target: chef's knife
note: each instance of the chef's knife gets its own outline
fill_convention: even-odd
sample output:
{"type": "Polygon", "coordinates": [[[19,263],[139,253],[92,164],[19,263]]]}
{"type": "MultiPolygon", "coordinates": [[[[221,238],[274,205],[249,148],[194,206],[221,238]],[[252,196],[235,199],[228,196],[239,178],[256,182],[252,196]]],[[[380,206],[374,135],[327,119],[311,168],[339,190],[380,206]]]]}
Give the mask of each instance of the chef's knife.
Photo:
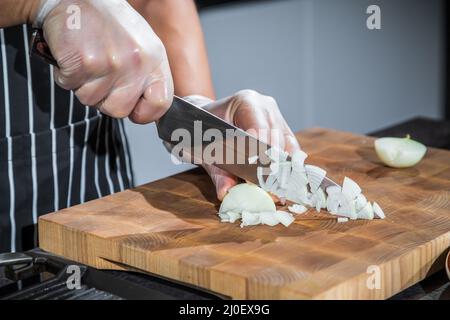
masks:
{"type": "MultiPolygon", "coordinates": [[[[271,163],[265,152],[271,147],[242,130],[228,123],[209,112],[179,97],[174,96],[173,103],[167,112],[157,123],[158,135],[164,141],[175,147],[177,143],[182,143],[183,151],[187,151],[191,159],[197,164],[212,164],[244,180],[258,184],[257,167],[268,167],[271,163]],[[190,137],[189,141],[179,142],[184,133],[184,138],[190,137]],[[209,150],[216,150],[212,152],[205,152],[209,150]],[[251,158],[255,160],[250,163],[251,158]]],[[[34,29],[29,52],[41,57],[48,63],[57,66],[57,62],[52,55],[40,29],[34,29]]],[[[325,190],[329,185],[338,185],[326,176],[322,182],[321,187],[325,190]]]]}
{"type": "MultiPolygon", "coordinates": [[[[258,184],[257,169],[260,166],[266,167],[270,164],[270,160],[265,152],[271,147],[242,130],[228,123],[207,111],[175,95],[172,105],[162,118],[158,121],[157,126],[159,137],[163,140],[173,145],[181,135],[182,129],[187,137],[191,137],[185,146],[188,151],[190,158],[200,164],[212,164],[242,179],[258,184]],[[223,161],[211,163],[207,149],[220,149],[224,150],[224,155],[216,158],[223,161]],[[204,135],[209,130],[214,130],[220,138],[211,142],[209,139],[204,139],[204,135]],[[231,154],[234,161],[227,162],[226,154],[231,154]],[[250,163],[251,158],[257,159],[255,161],[250,163]],[[193,157],[195,150],[199,151],[193,157]]],[[[329,185],[338,185],[330,179],[326,177],[322,182],[321,187],[325,190],[329,185]]]]}
{"type": "Polygon", "coordinates": [[[220,118],[205,110],[179,97],[174,96],[173,103],[167,112],[161,117],[157,123],[158,134],[161,139],[173,145],[180,144],[180,149],[183,148],[189,155],[183,155],[189,157],[197,164],[205,164],[214,165],[242,179],[258,184],[257,173],[257,166],[270,166],[270,160],[264,152],[270,148],[270,146],[250,135],[244,131],[226,122],[220,118]],[[179,136],[184,133],[184,141],[179,142],[179,136]],[[250,163],[251,158],[255,158],[254,162],[250,163]],[[209,150],[216,150],[210,153],[209,150]]]}

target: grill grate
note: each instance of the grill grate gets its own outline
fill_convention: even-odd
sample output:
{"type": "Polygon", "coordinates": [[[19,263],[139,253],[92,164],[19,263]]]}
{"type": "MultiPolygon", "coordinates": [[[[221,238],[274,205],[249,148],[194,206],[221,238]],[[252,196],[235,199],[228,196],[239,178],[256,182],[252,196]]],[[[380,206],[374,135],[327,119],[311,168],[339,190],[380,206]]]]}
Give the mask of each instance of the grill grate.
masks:
{"type": "Polygon", "coordinates": [[[163,299],[194,299],[199,300],[222,299],[227,298],[198,288],[160,278],[150,275],[130,272],[110,271],[98,270],[42,251],[37,249],[24,253],[0,254],[0,300],[109,300],[142,299],[156,300],[163,299]],[[80,288],[71,290],[67,285],[67,280],[72,276],[73,272],[68,272],[68,267],[78,266],[80,273],[80,288]]]}
{"type": "Polygon", "coordinates": [[[80,289],[68,289],[66,283],[59,283],[43,288],[33,288],[33,292],[27,293],[18,292],[14,294],[7,296],[1,299],[12,300],[123,300],[123,298],[107,292],[90,287],[86,285],[82,285],[80,289]]]}
{"type": "MultiPolygon", "coordinates": [[[[23,288],[22,280],[16,283],[9,284],[10,290],[12,292],[0,298],[3,300],[122,300],[124,299],[116,295],[96,288],[86,284],[82,284],[80,288],[70,289],[67,284],[67,267],[64,267],[56,276],[48,280],[40,281],[35,280],[36,284],[32,284],[23,288]]],[[[83,266],[80,266],[81,274],[79,275],[83,278],[86,274],[87,268],[83,266]]],[[[33,278],[41,278],[40,274],[39,276],[33,278]]]]}

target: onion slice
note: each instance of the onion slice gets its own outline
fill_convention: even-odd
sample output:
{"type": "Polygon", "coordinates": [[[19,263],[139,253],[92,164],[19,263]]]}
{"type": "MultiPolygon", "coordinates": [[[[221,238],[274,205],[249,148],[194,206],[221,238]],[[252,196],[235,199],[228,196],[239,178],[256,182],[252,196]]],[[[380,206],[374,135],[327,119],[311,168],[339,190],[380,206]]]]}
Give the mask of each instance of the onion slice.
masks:
{"type": "Polygon", "coordinates": [[[341,193],[340,197],[340,201],[339,205],[338,214],[339,215],[346,217],[353,220],[356,220],[358,216],[357,217],[354,201],[350,200],[345,194],[341,193]]]}
{"type": "Polygon", "coordinates": [[[327,201],[325,193],[321,188],[319,188],[313,193],[312,193],[310,198],[311,206],[315,207],[317,212],[320,212],[321,208],[326,208],[327,206],[327,201]]]}
{"type": "Polygon", "coordinates": [[[292,165],[292,169],[300,172],[304,172],[305,171],[304,162],[307,157],[307,154],[301,150],[296,150],[298,151],[295,151],[291,158],[292,165]]]}
{"type": "Polygon", "coordinates": [[[357,211],[361,210],[362,209],[366,206],[367,202],[367,200],[365,196],[362,193],[358,195],[355,200],[355,207],[357,211]]]}
{"type": "Polygon", "coordinates": [[[243,211],[242,213],[242,217],[241,228],[247,226],[257,225],[261,223],[260,213],[252,213],[247,211],[243,211]]]}
{"type": "Polygon", "coordinates": [[[280,223],[280,222],[276,216],[275,217],[275,212],[261,212],[260,214],[260,218],[261,224],[267,225],[270,226],[274,226],[280,223]]]}
{"type": "Polygon", "coordinates": [[[279,184],[280,188],[286,188],[288,185],[291,175],[291,162],[289,161],[283,161],[285,162],[281,162],[279,166],[279,172],[278,176],[279,184]]]}
{"type": "Polygon", "coordinates": [[[377,218],[381,219],[385,219],[385,215],[383,211],[379,205],[375,202],[373,202],[373,208],[374,214],[377,218]]]}
{"type": "Polygon", "coordinates": [[[288,210],[293,213],[296,214],[301,214],[305,213],[308,209],[304,206],[299,204],[293,204],[292,206],[288,206],[288,210]]]}
{"type": "Polygon", "coordinates": [[[322,182],[326,175],[326,171],[319,167],[312,165],[305,165],[306,172],[311,189],[312,192],[316,191],[320,186],[322,182]]]}
{"type": "Polygon", "coordinates": [[[264,190],[266,190],[266,182],[264,180],[264,168],[262,167],[257,167],[257,177],[259,186],[264,190]]]}
{"type": "Polygon", "coordinates": [[[327,209],[330,213],[334,214],[338,214],[338,209],[339,209],[341,193],[332,193],[331,195],[330,193],[327,199],[327,209]]]}
{"type": "Polygon", "coordinates": [[[286,227],[287,227],[296,219],[289,213],[284,211],[280,211],[280,210],[275,212],[275,217],[286,227]]]}
{"type": "Polygon", "coordinates": [[[357,183],[351,179],[347,177],[344,177],[342,189],[342,193],[349,197],[352,201],[353,200],[360,194],[361,194],[361,189],[357,183]]]}
{"type": "Polygon", "coordinates": [[[372,206],[370,202],[367,202],[365,206],[359,211],[358,210],[357,217],[360,219],[372,220],[374,217],[374,211],[372,206]]]}
{"type": "Polygon", "coordinates": [[[276,147],[272,147],[264,152],[269,157],[271,161],[276,162],[282,162],[287,160],[288,154],[288,153],[281,149],[276,147]]]}
{"type": "Polygon", "coordinates": [[[326,191],[328,195],[337,194],[341,193],[342,192],[342,188],[339,186],[332,185],[332,186],[327,187],[326,191]]]}

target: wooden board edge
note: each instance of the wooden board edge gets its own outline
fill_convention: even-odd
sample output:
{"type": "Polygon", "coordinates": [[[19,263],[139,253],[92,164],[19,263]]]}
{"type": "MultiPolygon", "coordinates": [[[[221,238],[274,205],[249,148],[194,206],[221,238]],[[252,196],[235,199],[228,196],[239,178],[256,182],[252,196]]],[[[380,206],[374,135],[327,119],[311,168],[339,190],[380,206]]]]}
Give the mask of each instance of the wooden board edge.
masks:
{"type": "MultiPolygon", "coordinates": [[[[394,260],[378,265],[381,274],[398,274],[400,278],[393,278],[385,281],[386,287],[370,289],[366,285],[371,274],[360,274],[313,296],[289,286],[283,287],[274,287],[270,296],[258,295],[251,298],[262,299],[273,299],[275,296],[284,299],[386,299],[424,279],[430,273],[444,268],[443,260],[436,265],[438,259],[450,249],[450,231],[439,237],[406,252],[394,260]],[[410,261],[424,261],[421,267],[411,265],[410,261]]],[[[179,281],[177,272],[173,270],[164,268],[157,270],[147,270],[144,266],[147,262],[142,260],[142,265],[124,265],[120,256],[122,248],[116,248],[104,247],[113,245],[109,240],[71,229],[65,226],[46,219],[39,219],[39,235],[40,247],[44,250],[90,266],[98,269],[125,270],[133,271],[138,270],[144,271],[179,281]],[[63,249],[74,247],[70,245],[75,242],[82,245],[74,251],[63,249]],[[46,232],[42,232],[45,228],[46,232]]],[[[224,292],[216,289],[223,287],[217,281],[217,277],[210,277],[210,286],[206,287],[195,281],[185,281],[190,285],[197,286],[207,290],[211,290],[229,296],[234,299],[245,299],[249,298],[247,279],[240,279],[224,274],[219,274],[221,281],[235,281],[241,289],[224,292]]]]}

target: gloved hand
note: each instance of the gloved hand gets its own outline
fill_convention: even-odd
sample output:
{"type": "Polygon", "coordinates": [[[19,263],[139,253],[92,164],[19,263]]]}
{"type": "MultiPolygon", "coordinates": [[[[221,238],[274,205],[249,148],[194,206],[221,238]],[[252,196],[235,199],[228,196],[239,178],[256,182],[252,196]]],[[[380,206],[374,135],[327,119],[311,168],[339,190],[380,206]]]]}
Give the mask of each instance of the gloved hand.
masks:
{"type": "Polygon", "coordinates": [[[170,106],[173,96],[173,82],[165,49],[160,40],[143,17],[138,13],[124,0],[41,0],[41,5],[36,14],[35,25],[43,28],[44,36],[59,67],[54,69],[54,76],[56,83],[65,89],[75,90],[75,94],[82,104],[98,107],[101,112],[116,118],[128,117],[136,123],[148,123],[159,119],[170,106]],[[72,16],[77,11],[80,15],[80,24],[78,29],[72,16]],[[72,11],[74,7],[79,10],[72,11]]]}
{"type": "MultiPolygon", "coordinates": [[[[199,96],[186,97],[191,102],[206,109],[229,123],[234,125],[246,131],[266,143],[284,150],[291,154],[300,149],[298,142],[282,115],[275,100],[272,97],[263,95],[253,90],[241,90],[232,96],[213,102],[210,99],[199,96]],[[259,131],[260,129],[266,130],[268,131],[259,131]]],[[[203,165],[210,176],[216,188],[217,196],[221,201],[229,189],[237,183],[237,178],[225,171],[217,167],[210,165],[203,165]]]]}

